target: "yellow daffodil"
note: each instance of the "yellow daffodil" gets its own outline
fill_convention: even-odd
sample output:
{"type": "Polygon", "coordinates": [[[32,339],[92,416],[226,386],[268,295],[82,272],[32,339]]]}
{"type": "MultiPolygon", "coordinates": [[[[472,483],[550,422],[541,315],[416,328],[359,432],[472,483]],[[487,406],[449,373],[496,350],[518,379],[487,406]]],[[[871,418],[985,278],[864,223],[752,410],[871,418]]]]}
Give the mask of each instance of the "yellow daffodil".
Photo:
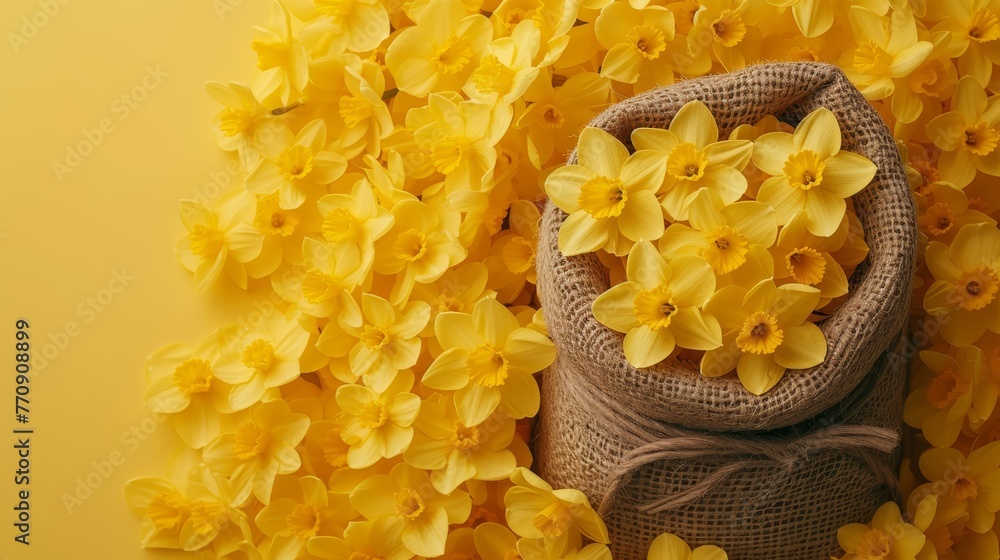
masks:
{"type": "Polygon", "coordinates": [[[758,138],[753,150],[753,161],[758,168],[772,176],[761,185],[757,199],[775,208],[779,225],[785,225],[799,210],[806,210],[808,232],[821,237],[830,236],[837,230],[846,211],[845,199],[865,188],[875,176],[876,166],[864,156],[841,150],[841,133],[839,124],[832,112],[824,108],[810,113],[796,128],[794,134],[779,132],[769,133],[758,138]]]}
{"type": "Polygon", "coordinates": [[[346,161],[338,154],[325,150],[327,139],[327,129],[324,121],[317,119],[304,126],[295,137],[287,127],[274,128],[274,139],[262,148],[264,159],[246,176],[246,189],[253,193],[263,195],[278,192],[279,204],[282,208],[299,208],[309,195],[340,177],[346,169],[346,161]]]}
{"type": "Polygon", "coordinates": [[[495,413],[478,425],[467,426],[459,418],[453,399],[438,396],[425,402],[414,426],[418,432],[404,454],[405,461],[413,467],[430,470],[430,480],[436,490],[444,494],[448,494],[470,479],[496,481],[508,478],[517,464],[514,454],[507,449],[515,436],[515,421],[502,413],[495,413]]]}
{"type": "Polygon", "coordinates": [[[435,334],[444,351],[428,368],[422,379],[423,384],[433,389],[455,391],[454,398],[459,418],[465,426],[477,426],[497,410],[517,420],[537,414],[540,401],[538,385],[531,375],[551,365],[555,357],[555,348],[547,337],[535,330],[520,326],[512,312],[492,298],[484,298],[477,303],[472,313],[448,312],[439,314],[435,321],[435,334]]]}
{"type": "Polygon", "coordinates": [[[913,525],[903,520],[897,504],[890,502],[880,507],[868,525],[856,523],[844,526],[838,532],[838,540],[843,550],[848,553],[840,560],[866,560],[880,557],[886,560],[914,560],[923,547],[926,539],[923,533],[913,525]]]}
{"type": "Polygon", "coordinates": [[[922,475],[934,485],[945,487],[938,490],[939,507],[952,511],[966,511],[969,515],[966,527],[976,533],[987,533],[994,525],[996,514],[1000,509],[1000,501],[997,497],[1000,493],[1000,442],[993,442],[976,449],[967,455],[954,448],[939,448],[928,450],[920,456],[919,464],[922,475]]]}
{"type": "Polygon", "coordinates": [[[970,207],[969,195],[964,191],[946,182],[935,182],[926,187],[927,196],[923,197],[918,196],[919,214],[917,222],[920,230],[929,240],[950,244],[962,227],[969,224],[984,223],[996,224],[995,220],[982,212],[970,207]]]}
{"type": "Polygon", "coordinates": [[[189,474],[183,492],[166,480],[150,477],[132,479],[125,486],[126,501],[133,512],[142,517],[142,547],[147,548],[163,548],[193,551],[202,549],[217,540],[224,541],[240,540],[249,530],[245,514],[230,505],[231,488],[226,480],[202,466],[193,468],[189,474]]]}
{"type": "Polygon", "coordinates": [[[145,364],[147,385],[144,397],[146,407],[155,412],[174,415],[173,424],[182,441],[189,446],[198,450],[221,432],[223,422],[222,415],[233,412],[229,402],[229,395],[234,387],[215,378],[215,369],[227,340],[233,333],[227,329],[217,329],[196,347],[180,344],[171,344],[158,349],[148,357],[145,364]]]}
{"type": "Polygon", "coordinates": [[[533,541],[543,545],[547,558],[562,558],[569,550],[580,550],[583,535],[599,544],[609,543],[606,525],[591,507],[589,502],[581,491],[570,489],[554,490],[549,484],[523,466],[514,471],[510,478],[515,485],[507,491],[504,497],[506,520],[511,530],[529,543],[518,543],[519,550],[533,541]]]}
{"type": "Polygon", "coordinates": [[[381,558],[385,560],[406,560],[413,555],[402,545],[400,526],[368,521],[356,521],[349,524],[343,532],[342,537],[332,536],[318,536],[310,539],[307,544],[308,553],[322,560],[357,560],[361,558],[381,558]]]}
{"type": "Polygon", "coordinates": [[[612,560],[611,553],[606,544],[596,543],[588,544],[579,548],[571,547],[561,554],[555,554],[546,548],[546,542],[541,539],[520,539],[518,543],[518,551],[523,560],[612,560]]]}
{"type": "Polygon", "coordinates": [[[354,384],[343,385],[336,390],[337,402],[344,413],[341,436],[350,446],[347,456],[347,465],[354,469],[363,469],[375,464],[379,459],[397,457],[408,447],[413,437],[414,430],[412,426],[421,407],[420,396],[410,393],[414,380],[413,375],[407,370],[396,375],[384,391],[376,392],[366,386],[354,384]]]}
{"type": "Polygon", "coordinates": [[[390,533],[400,531],[402,544],[411,554],[431,558],[444,554],[449,525],[461,523],[468,518],[471,508],[471,500],[466,492],[457,490],[446,496],[434,490],[425,471],[419,470],[405,464],[399,464],[388,474],[376,475],[359,484],[350,494],[351,503],[364,517],[390,533]]]}
{"type": "Polygon", "coordinates": [[[934,241],[927,245],[925,261],[934,281],[928,289],[924,298],[924,307],[927,312],[938,319],[942,334],[947,341],[956,346],[964,346],[972,343],[987,331],[1000,333],[1000,304],[996,298],[1000,285],[1000,233],[991,223],[965,225],[956,235],[950,246],[934,241]]]}
{"type": "Polygon", "coordinates": [[[274,194],[258,197],[253,225],[264,235],[260,256],[246,264],[247,274],[255,278],[263,277],[273,273],[284,262],[295,265],[303,264],[302,245],[307,233],[315,231],[319,228],[320,220],[315,211],[307,205],[294,209],[280,208],[278,194],[274,194]]]}
{"type": "Polygon", "coordinates": [[[752,43],[759,49],[761,34],[755,27],[759,23],[753,15],[754,2],[747,0],[702,0],[693,18],[690,30],[686,32],[688,45],[693,57],[712,56],[728,71],[734,71],[747,66],[747,55],[754,56],[752,43]]]}
{"type": "Polygon", "coordinates": [[[536,280],[535,260],[538,231],[541,214],[536,204],[525,200],[517,200],[511,207],[508,214],[510,227],[495,238],[490,250],[490,257],[484,260],[490,271],[488,287],[497,291],[497,299],[505,303],[513,301],[523,290],[526,283],[535,284],[536,280]]]}
{"type": "Polygon", "coordinates": [[[983,89],[974,78],[966,76],[959,81],[951,101],[951,111],[936,117],[927,124],[927,136],[942,151],[938,164],[942,179],[951,182],[960,188],[967,186],[975,177],[977,170],[991,176],[1000,176],[1000,152],[997,148],[1000,141],[1000,95],[988,99],[983,89]]]}
{"type": "Polygon", "coordinates": [[[457,232],[441,220],[431,207],[421,201],[405,200],[393,206],[394,225],[376,244],[374,267],[375,273],[397,276],[389,299],[394,303],[402,303],[408,299],[415,283],[429,283],[438,280],[448,268],[462,261],[467,253],[456,238],[457,232]]]}
{"type": "Polygon", "coordinates": [[[292,412],[287,403],[280,399],[259,403],[250,410],[250,419],[233,432],[222,434],[205,446],[202,459],[214,471],[229,477],[235,491],[234,504],[243,504],[252,494],[263,504],[269,503],[275,475],[294,473],[301,465],[300,457],[295,448],[302,440],[309,426],[309,417],[292,412]]]}
{"type": "Polygon", "coordinates": [[[497,38],[488,45],[464,89],[465,93],[471,98],[479,99],[491,104],[496,103],[510,104],[522,96],[540,72],[534,62],[539,52],[541,37],[540,30],[533,21],[528,20],[518,24],[509,36],[497,38]]]}
{"type": "Polygon", "coordinates": [[[225,107],[216,116],[213,123],[218,144],[224,151],[237,151],[243,171],[248,171],[256,165],[260,158],[260,150],[264,139],[269,134],[274,123],[272,114],[258,100],[248,86],[237,82],[229,82],[225,84],[217,82],[208,82],[205,87],[212,99],[225,107]]]}
{"type": "Polygon", "coordinates": [[[568,256],[604,249],[616,255],[626,255],[636,241],[658,239],[664,231],[664,220],[656,196],[665,172],[662,155],[652,150],[640,150],[630,155],[624,145],[615,138],[601,129],[587,127],[581,134],[577,152],[579,164],[558,168],[546,179],[545,188],[551,200],[569,216],[559,230],[559,250],[568,256]]]}
{"type": "Polygon", "coordinates": [[[355,55],[347,53],[320,57],[310,62],[310,83],[307,92],[310,97],[322,102],[315,111],[328,122],[332,150],[349,159],[361,153],[376,155],[381,151],[381,141],[393,131],[392,117],[383,96],[386,90],[385,75],[377,63],[361,59],[355,55]]]}
{"type": "Polygon", "coordinates": [[[219,198],[209,207],[191,200],[183,200],[180,204],[180,217],[188,234],[177,243],[176,252],[180,263],[188,270],[193,272],[196,291],[202,291],[215,282],[223,271],[238,286],[245,289],[247,285],[246,264],[260,255],[265,237],[253,225],[256,201],[253,196],[245,192],[230,191],[219,198]]]}
{"type": "Polygon", "coordinates": [[[431,308],[430,320],[420,336],[429,337],[428,343],[437,343],[433,337],[434,323],[438,314],[450,311],[471,312],[478,301],[484,297],[491,297],[495,294],[486,287],[491,275],[485,264],[477,262],[466,262],[456,267],[450,269],[436,282],[429,284],[417,284],[414,289],[412,299],[427,302],[431,308]]]}
{"type": "Polygon", "coordinates": [[[548,65],[564,58],[569,52],[568,46],[577,23],[579,4],[572,0],[501,0],[493,11],[490,17],[493,26],[494,38],[511,35],[521,21],[530,21],[540,30],[542,48],[536,58],[540,65],[548,65]]]}
{"type": "Polygon", "coordinates": [[[615,81],[634,84],[642,91],[657,85],[667,85],[674,82],[674,66],[668,48],[675,35],[674,15],[671,11],[661,6],[650,5],[637,10],[627,2],[609,2],[602,10],[595,23],[595,31],[597,39],[607,52],[601,65],[601,74],[615,81]]]}
{"type": "Polygon", "coordinates": [[[305,48],[293,33],[290,13],[283,3],[277,0],[272,3],[269,23],[266,27],[254,26],[255,37],[250,45],[257,55],[257,66],[260,72],[253,88],[256,98],[264,100],[273,96],[283,104],[287,105],[303,91],[308,80],[308,57],[305,48]]]}
{"type": "Polygon", "coordinates": [[[895,80],[905,79],[927,59],[933,49],[932,42],[919,40],[917,26],[912,11],[894,10],[888,18],[862,6],[854,6],[850,12],[850,20],[859,44],[852,54],[852,66],[844,70],[852,81],[870,101],[883,99],[893,94],[897,85],[895,80]]]}
{"type": "Polygon", "coordinates": [[[309,335],[294,318],[287,318],[280,313],[274,311],[257,327],[237,334],[237,339],[232,341],[213,371],[214,376],[223,382],[233,386],[228,397],[230,406],[235,410],[243,410],[258,402],[268,390],[273,390],[298,378],[301,373],[299,359],[307,344],[309,335]]]}
{"type": "Polygon", "coordinates": [[[924,62],[906,76],[895,80],[895,86],[891,95],[891,107],[893,116],[901,123],[908,124],[915,122],[922,114],[926,105],[943,101],[950,97],[958,80],[958,73],[954,63],[943,54],[950,41],[946,33],[937,33],[930,36],[933,48],[924,62]]]}
{"type": "Polygon", "coordinates": [[[469,15],[462,3],[449,0],[431,0],[413,27],[406,28],[391,42],[385,57],[386,67],[393,76],[400,90],[416,97],[426,97],[430,92],[460,91],[479,62],[480,57],[492,38],[492,26],[487,18],[479,14],[469,15]]]}
{"type": "Polygon", "coordinates": [[[426,302],[418,301],[411,302],[397,309],[384,299],[371,293],[364,293],[361,298],[362,324],[357,327],[338,322],[332,322],[324,329],[316,343],[317,348],[324,353],[335,358],[348,357],[353,380],[363,377],[366,384],[374,391],[381,392],[387,389],[400,371],[415,366],[421,347],[421,341],[418,336],[429,320],[431,312],[430,307],[426,302]]]}
{"type": "Polygon", "coordinates": [[[722,339],[719,321],[701,309],[715,291],[716,281],[711,265],[701,257],[686,255],[676,257],[669,266],[651,242],[642,242],[635,245],[627,260],[627,282],[613,286],[594,301],[592,307],[595,318],[604,325],[616,331],[626,333],[623,345],[625,357],[632,366],[642,368],[654,365],[667,358],[676,346],[698,350],[709,350],[720,346],[722,339]]]}
{"type": "Polygon", "coordinates": [[[774,244],[777,234],[777,225],[773,210],[765,204],[754,201],[744,201],[725,205],[713,191],[704,189],[694,195],[689,206],[689,219],[691,226],[678,223],[671,224],[660,241],[659,249],[668,262],[680,255],[695,255],[703,258],[709,263],[721,282],[752,285],[766,277],[772,276],[774,267],[766,250],[774,244]],[[743,267],[748,261],[752,261],[751,266],[743,267]]]}
{"type": "Polygon", "coordinates": [[[966,420],[986,419],[992,414],[997,398],[997,386],[984,362],[983,351],[974,346],[965,346],[949,354],[925,350],[920,353],[920,359],[924,366],[913,378],[914,388],[906,400],[904,411],[904,419],[907,424],[922,430],[927,441],[937,447],[946,447],[954,444],[966,420]]]}
{"type": "Polygon", "coordinates": [[[720,348],[708,351],[701,360],[700,369],[702,375],[713,377],[726,374],[735,368],[741,382],[754,395],[764,394],[780,381],[787,369],[804,369],[816,366],[825,359],[827,347],[825,337],[818,327],[807,320],[821,299],[819,289],[800,284],[786,284],[778,287],[770,280],[764,280],[749,290],[739,286],[727,286],[715,293],[705,305],[705,311],[715,316],[723,329],[722,344],[720,348]]]}
{"type": "Polygon", "coordinates": [[[496,164],[496,151],[494,147],[502,136],[510,121],[512,114],[494,111],[492,105],[478,100],[463,100],[456,94],[434,94],[428,96],[427,106],[411,109],[406,116],[406,127],[413,132],[414,140],[428,153],[434,168],[445,176],[445,186],[448,193],[463,190],[483,191],[489,180],[488,174],[496,164]]]}
{"type": "Polygon", "coordinates": [[[304,259],[301,269],[278,271],[272,277],[272,284],[277,292],[286,300],[296,304],[298,309],[313,317],[333,317],[348,325],[356,326],[361,324],[362,316],[360,308],[352,293],[365,278],[357,273],[364,273],[360,253],[345,243],[335,247],[311,238],[304,238],[302,250],[304,259]]]}
{"type": "Polygon", "coordinates": [[[329,492],[323,481],[313,476],[281,476],[276,479],[274,489],[275,498],[256,515],[255,522],[260,531],[272,539],[268,551],[268,557],[277,560],[295,560],[302,557],[308,541],[317,536],[332,536],[341,535],[350,521],[357,516],[345,495],[329,492]]]}
{"type": "Polygon", "coordinates": [[[728,204],[739,200],[747,188],[747,181],[741,172],[750,160],[753,146],[748,140],[732,140],[718,141],[718,127],[709,109],[699,101],[693,101],[684,105],[672,119],[668,130],[645,128],[638,128],[632,132],[632,142],[638,150],[652,150],[665,155],[667,159],[662,201],[663,208],[673,220],[686,220],[688,200],[698,190],[706,188],[715,192],[724,203],[728,204]]]}
{"type": "Polygon", "coordinates": [[[584,72],[570,77],[560,87],[553,87],[551,79],[540,79],[535,81],[524,94],[524,100],[530,103],[513,124],[518,128],[526,128],[528,133],[526,147],[530,162],[534,167],[541,169],[555,156],[570,152],[576,143],[576,136],[607,102],[610,91],[610,83],[607,78],[593,72],[584,72]]]}
{"type": "Polygon", "coordinates": [[[334,246],[346,245],[360,253],[361,268],[367,272],[375,258],[375,242],[388,232],[394,222],[394,216],[390,211],[380,206],[370,183],[363,178],[355,184],[350,194],[329,194],[317,200],[317,207],[323,218],[320,230],[325,241],[334,246]]]}
{"type": "Polygon", "coordinates": [[[681,538],[669,533],[664,533],[654,539],[650,546],[647,556],[647,560],[728,560],[727,554],[717,546],[711,545],[700,546],[692,550],[681,538]]]}
{"type": "Polygon", "coordinates": [[[330,50],[346,50],[358,53],[365,53],[376,49],[390,34],[389,14],[384,3],[378,0],[291,0],[288,6],[298,18],[309,23],[301,34],[305,36],[322,34],[323,40],[331,42],[330,50]]]}
{"type": "Polygon", "coordinates": [[[947,53],[949,57],[957,58],[960,74],[973,77],[979,84],[985,87],[993,79],[994,64],[1000,64],[1000,3],[995,0],[953,0],[946,2],[938,2],[930,3],[938,14],[939,23],[933,27],[932,31],[944,31],[949,33],[950,40],[947,53]]]}
{"type": "Polygon", "coordinates": [[[815,287],[820,290],[820,298],[829,299],[840,297],[848,293],[848,278],[843,266],[833,254],[846,244],[851,224],[846,214],[835,232],[829,237],[816,236],[808,231],[806,214],[800,211],[794,215],[781,230],[777,243],[771,251],[775,265],[775,280],[791,282],[815,287]]]}
{"type": "Polygon", "coordinates": [[[510,560],[520,555],[517,548],[517,536],[502,524],[494,522],[486,522],[476,526],[474,533],[474,542],[477,553],[482,560],[510,560]]]}

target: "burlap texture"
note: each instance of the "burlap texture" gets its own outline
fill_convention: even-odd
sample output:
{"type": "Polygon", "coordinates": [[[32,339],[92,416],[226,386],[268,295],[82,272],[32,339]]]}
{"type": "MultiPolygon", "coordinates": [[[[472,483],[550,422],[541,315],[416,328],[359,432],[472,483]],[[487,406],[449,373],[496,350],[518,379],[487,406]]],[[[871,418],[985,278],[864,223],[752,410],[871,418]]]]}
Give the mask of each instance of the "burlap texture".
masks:
{"type": "Polygon", "coordinates": [[[855,391],[820,416],[797,426],[768,432],[724,434],[687,430],[650,420],[598,391],[574,374],[589,365],[562,354],[542,378],[543,407],[536,446],[539,473],[556,488],[577,488],[584,492],[608,525],[615,560],[645,560],[650,541],[663,532],[675,533],[692,545],[715,544],[727,550],[729,560],[826,560],[837,551],[836,531],[846,523],[867,522],[884,501],[900,499],[897,479],[898,445],[907,360],[899,344],[883,355],[855,391]]]}
{"type": "Polygon", "coordinates": [[[549,202],[544,213],[538,241],[538,287],[549,331],[561,357],[556,370],[576,365],[570,376],[644,417],[692,429],[720,431],[757,431],[787,427],[811,419],[846,398],[859,384],[905,323],[914,266],[916,239],[915,213],[905,174],[893,137],[878,114],[837,67],[818,63],[780,63],[755,66],[739,72],[694,79],[640,94],[610,107],[591,122],[630,146],[630,133],[637,127],[667,127],[675,113],[687,102],[696,99],[705,103],[716,117],[723,138],[740,124],[753,123],[771,113],[793,125],[815,108],[830,108],[841,125],[844,149],[864,155],[878,166],[877,176],[869,186],[853,198],[871,253],[851,278],[851,297],[820,325],[828,342],[827,360],[813,369],[788,372],[770,392],[756,397],[745,390],[734,375],[706,379],[696,371],[663,364],[642,371],[628,365],[622,354],[623,335],[598,324],[591,311],[593,300],[610,287],[607,270],[593,253],[566,258],[557,249],[558,230],[566,215],[549,202]]]}

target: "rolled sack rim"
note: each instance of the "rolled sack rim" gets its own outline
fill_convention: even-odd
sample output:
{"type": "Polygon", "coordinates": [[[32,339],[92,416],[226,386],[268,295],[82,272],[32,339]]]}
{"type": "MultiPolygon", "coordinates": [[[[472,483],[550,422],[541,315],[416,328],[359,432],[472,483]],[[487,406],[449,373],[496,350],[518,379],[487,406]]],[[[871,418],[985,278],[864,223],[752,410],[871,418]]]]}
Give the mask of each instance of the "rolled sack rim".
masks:
{"type": "MultiPolygon", "coordinates": [[[[852,288],[848,299],[819,325],[827,341],[827,357],[819,366],[805,370],[789,370],[769,392],[757,397],[745,390],[733,372],[717,377],[704,377],[698,371],[664,362],[641,370],[626,363],[622,350],[624,335],[599,324],[590,309],[594,300],[611,286],[607,273],[595,253],[565,257],[557,247],[558,229],[568,216],[548,200],[543,214],[539,246],[539,292],[552,338],[559,351],[574,354],[597,367],[582,369],[580,373],[611,393],[625,394],[649,401],[641,408],[650,418],[690,428],[714,431],[749,431],[788,427],[817,415],[848,395],[862,380],[883,352],[892,345],[892,339],[879,343],[886,333],[898,332],[906,322],[915,267],[916,221],[914,205],[898,148],[884,121],[838,67],[825,63],[764,63],[733,73],[697,78],[643,93],[611,106],[588,124],[607,130],[632,150],[630,139],[614,132],[654,125],[647,113],[631,110],[653,99],[668,98],[676,108],[695,98],[706,103],[715,115],[738,115],[739,107],[726,106],[724,101],[706,99],[706,91],[717,95],[750,77],[774,71],[811,71],[812,80],[805,84],[785,84],[803,90],[789,104],[759,99],[768,114],[803,117],[803,105],[812,97],[831,91],[837,96],[853,96],[862,103],[860,113],[844,115],[833,110],[842,128],[843,148],[869,157],[878,167],[874,180],[852,199],[871,251],[850,278],[852,288]],[[570,318],[564,301],[551,302],[550,297],[565,298],[566,294],[545,294],[544,284],[561,285],[560,280],[594,277],[594,283],[579,282],[570,288],[574,299],[583,297],[587,311],[570,318]],[[882,142],[862,141],[854,127],[859,121],[874,122],[882,142]],[[663,375],[672,391],[650,391],[658,386],[649,377],[663,375]],[[615,348],[615,352],[601,354],[600,348],[615,348]],[[561,329],[560,324],[573,325],[573,329],[561,329]],[[605,273],[593,275],[596,266],[605,273]]],[[[666,128],[676,113],[674,109],[658,125],[666,128]]],[[[720,126],[720,139],[728,136],[733,127],[720,126]]],[[[576,163],[575,149],[567,163],[576,163]]]]}

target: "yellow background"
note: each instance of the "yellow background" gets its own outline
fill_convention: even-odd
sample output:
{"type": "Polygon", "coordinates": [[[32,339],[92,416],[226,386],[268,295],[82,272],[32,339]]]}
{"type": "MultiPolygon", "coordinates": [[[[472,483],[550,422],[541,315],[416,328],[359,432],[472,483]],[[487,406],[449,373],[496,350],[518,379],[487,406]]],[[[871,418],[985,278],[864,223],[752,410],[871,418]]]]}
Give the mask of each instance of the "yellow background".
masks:
{"type": "Polygon", "coordinates": [[[178,558],[175,554],[142,551],[139,547],[139,524],[124,504],[123,484],[132,477],[165,474],[165,463],[176,443],[169,423],[156,423],[143,405],[144,359],[154,349],[172,341],[195,342],[215,327],[246,315],[250,299],[219,298],[217,292],[194,294],[190,275],[178,265],[172,249],[182,233],[177,207],[178,199],[212,195],[211,182],[225,180],[227,156],[216,147],[209,125],[217,107],[203,91],[205,80],[248,81],[254,72],[250,25],[266,23],[268,6],[264,0],[207,0],[172,2],[99,0],[6,0],[0,3],[0,162],[0,363],[4,373],[0,379],[0,560],[178,558]],[[31,397],[32,454],[31,475],[31,546],[14,543],[15,468],[14,351],[15,319],[28,318],[36,355],[72,320],[80,330],[33,379],[31,397]],[[67,148],[85,141],[84,130],[98,129],[104,118],[115,128],[60,181],[52,162],[66,162],[67,148]],[[92,472],[104,480],[71,514],[62,501],[92,472]],[[102,291],[122,268],[134,278],[117,294],[102,291]],[[92,463],[105,461],[116,451],[124,460],[104,478],[92,463]],[[142,90],[148,67],[167,73],[154,87],[142,90]],[[88,298],[114,297],[101,311],[86,311],[88,298]],[[133,427],[149,437],[145,442],[123,438],[133,427]],[[32,34],[22,18],[45,23],[32,34]],[[122,94],[144,98],[128,109],[122,94]],[[24,36],[15,50],[11,34],[24,36]],[[55,15],[40,15],[46,2],[55,15]]]}

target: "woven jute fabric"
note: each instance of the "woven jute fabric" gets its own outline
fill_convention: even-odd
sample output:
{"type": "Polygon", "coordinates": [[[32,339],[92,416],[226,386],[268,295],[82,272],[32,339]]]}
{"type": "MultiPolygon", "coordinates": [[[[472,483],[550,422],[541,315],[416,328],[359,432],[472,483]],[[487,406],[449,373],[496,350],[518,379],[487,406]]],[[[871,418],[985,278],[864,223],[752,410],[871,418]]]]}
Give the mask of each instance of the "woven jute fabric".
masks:
{"type": "Polygon", "coordinates": [[[788,372],[776,386],[761,397],[748,393],[733,374],[709,379],[690,369],[664,363],[647,369],[634,369],[623,359],[623,335],[598,324],[591,311],[592,302],[611,286],[607,270],[593,253],[566,258],[557,248],[558,230],[567,216],[549,201],[543,215],[538,244],[538,289],[548,328],[560,356],[559,369],[576,365],[569,375],[643,417],[693,429],[725,432],[771,430],[805,422],[842,401],[859,385],[905,323],[914,267],[916,240],[915,213],[899,152],[884,121],[837,67],[818,63],[779,63],[754,66],[739,72],[694,79],[646,92],[611,106],[591,122],[614,136],[631,148],[630,133],[638,127],[667,127],[676,112],[687,102],[700,99],[714,113],[723,138],[740,124],[753,124],[768,114],[794,125],[814,109],[825,107],[835,113],[842,130],[843,148],[866,156],[879,168],[872,183],[852,199],[871,252],[851,279],[851,297],[820,325],[829,345],[825,361],[815,368],[788,372]]]}
{"type": "Polygon", "coordinates": [[[838,549],[836,531],[846,523],[867,522],[882,503],[900,498],[897,478],[899,435],[907,362],[899,330],[895,336],[898,342],[878,359],[859,386],[843,400],[808,422],[774,431],[721,433],[689,430],[645,418],[573,374],[589,365],[562,354],[542,378],[543,406],[535,445],[540,474],[556,488],[576,488],[583,491],[607,524],[615,560],[644,560],[652,539],[665,532],[676,534],[693,546],[712,543],[727,550],[729,560],[828,560],[838,549]]]}

